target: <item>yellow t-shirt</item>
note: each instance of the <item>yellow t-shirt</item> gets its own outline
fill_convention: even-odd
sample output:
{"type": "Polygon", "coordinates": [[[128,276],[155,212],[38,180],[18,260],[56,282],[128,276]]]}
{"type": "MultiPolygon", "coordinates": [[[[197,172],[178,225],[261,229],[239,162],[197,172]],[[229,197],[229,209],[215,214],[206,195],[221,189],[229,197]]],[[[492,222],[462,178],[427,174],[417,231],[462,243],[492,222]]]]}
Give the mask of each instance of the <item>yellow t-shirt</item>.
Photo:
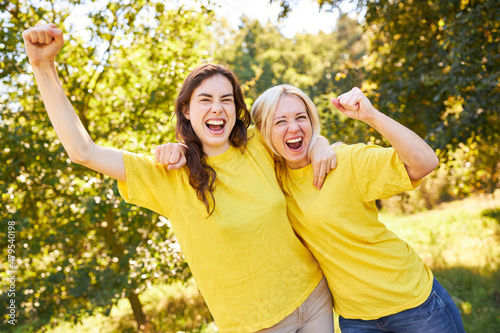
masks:
{"type": "Polygon", "coordinates": [[[311,165],[297,170],[287,169],[286,175],[282,175],[290,220],[297,233],[318,261],[325,275],[333,295],[335,311],[345,318],[369,320],[375,319],[418,306],[425,301],[430,294],[434,277],[431,271],[408,244],[387,228],[378,218],[378,212],[374,200],[385,198],[407,190],[413,190],[420,182],[413,182],[409,179],[404,165],[397,155],[393,148],[384,148],[372,145],[356,144],[337,148],[338,167],[329,173],[321,190],[317,190],[312,184],[313,175],[311,165]]]}
{"type": "Polygon", "coordinates": [[[276,180],[273,161],[263,144],[260,134],[256,130],[250,129],[247,149],[243,151],[233,147],[223,154],[208,158],[208,163],[216,170],[215,210],[209,218],[204,203],[197,199],[196,192],[189,184],[189,171],[186,166],[179,170],[168,170],[155,162],[153,157],[123,152],[127,182],[119,182],[119,190],[125,201],[145,207],[169,218],[177,239],[198,286],[221,332],[250,332],[269,327],[279,322],[303,303],[319,282],[323,275],[314,257],[296,237],[287,216],[285,198],[276,180]]]}

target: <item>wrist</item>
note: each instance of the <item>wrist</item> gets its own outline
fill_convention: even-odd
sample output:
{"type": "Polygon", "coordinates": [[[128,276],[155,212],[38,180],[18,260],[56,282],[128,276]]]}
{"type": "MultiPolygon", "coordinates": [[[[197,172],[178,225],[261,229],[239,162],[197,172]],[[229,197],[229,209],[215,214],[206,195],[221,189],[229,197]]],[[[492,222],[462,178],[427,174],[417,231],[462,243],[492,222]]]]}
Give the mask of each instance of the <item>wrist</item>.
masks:
{"type": "Polygon", "coordinates": [[[38,61],[36,62],[30,62],[32,69],[37,71],[52,70],[54,67],[55,69],[55,62],[53,61],[38,61]]]}
{"type": "Polygon", "coordinates": [[[364,120],[365,123],[372,127],[376,129],[377,125],[385,116],[385,115],[376,109],[374,108],[372,113],[371,114],[368,118],[364,120]]]}

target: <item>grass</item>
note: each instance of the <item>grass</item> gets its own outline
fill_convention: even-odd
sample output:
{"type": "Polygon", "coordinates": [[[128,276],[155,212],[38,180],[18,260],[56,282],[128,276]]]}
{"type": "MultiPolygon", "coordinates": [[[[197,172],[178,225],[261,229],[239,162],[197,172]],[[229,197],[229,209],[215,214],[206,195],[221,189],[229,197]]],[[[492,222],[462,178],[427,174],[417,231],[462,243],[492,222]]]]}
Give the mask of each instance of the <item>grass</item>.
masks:
{"type": "MultiPolygon", "coordinates": [[[[382,210],[380,218],[387,226],[410,244],[433,271],[435,275],[450,293],[461,311],[465,327],[467,332],[495,333],[500,331],[500,193],[497,193],[496,198],[483,196],[470,198],[441,205],[435,209],[410,215],[395,214],[382,210]]],[[[150,323],[147,332],[171,332],[214,333],[218,331],[194,283],[184,286],[180,284],[168,286],[154,286],[140,296],[150,323]]],[[[65,322],[49,332],[53,333],[71,332],[84,333],[100,332],[98,333],[137,332],[128,300],[121,300],[108,317],[95,316],[84,319],[82,324],[74,326],[65,322]]],[[[340,333],[336,317],[336,332],[340,333]]]]}
{"type": "Polygon", "coordinates": [[[385,224],[413,247],[423,260],[433,271],[436,277],[452,296],[460,309],[466,332],[500,333],[500,194],[497,190],[496,197],[484,196],[469,198],[444,204],[432,210],[410,215],[399,215],[382,212],[380,218],[385,224]]]}

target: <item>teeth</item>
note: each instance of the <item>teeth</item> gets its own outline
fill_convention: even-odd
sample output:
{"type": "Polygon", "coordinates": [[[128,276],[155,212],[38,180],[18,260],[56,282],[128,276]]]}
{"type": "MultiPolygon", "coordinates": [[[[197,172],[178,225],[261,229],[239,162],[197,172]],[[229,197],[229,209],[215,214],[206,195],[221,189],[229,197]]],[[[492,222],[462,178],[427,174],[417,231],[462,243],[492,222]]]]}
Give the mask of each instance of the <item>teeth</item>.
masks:
{"type": "Polygon", "coordinates": [[[222,125],[225,123],[221,120],[210,120],[206,122],[208,123],[206,124],[211,125],[222,125]]]}
{"type": "Polygon", "coordinates": [[[303,138],[294,138],[296,139],[292,139],[285,141],[288,143],[295,143],[303,140],[301,139],[303,138]]]}

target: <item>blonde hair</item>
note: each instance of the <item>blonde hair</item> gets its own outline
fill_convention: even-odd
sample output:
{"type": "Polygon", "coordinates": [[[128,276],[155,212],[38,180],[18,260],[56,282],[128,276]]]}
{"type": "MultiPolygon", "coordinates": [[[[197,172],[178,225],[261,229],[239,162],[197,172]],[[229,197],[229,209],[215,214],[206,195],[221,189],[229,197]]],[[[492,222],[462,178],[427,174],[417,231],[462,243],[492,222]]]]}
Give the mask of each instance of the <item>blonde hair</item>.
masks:
{"type": "Polygon", "coordinates": [[[320,121],[317,109],[309,97],[300,89],[290,84],[281,84],[268,89],[256,99],[251,108],[251,116],[254,123],[259,128],[263,138],[276,155],[279,155],[271,141],[271,130],[276,109],[278,104],[283,97],[289,95],[296,96],[303,102],[312,125],[312,130],[313,134],[308,149],[308,153],[310,153],[312,147],[319,135],[320,129],[320,121]]]}

